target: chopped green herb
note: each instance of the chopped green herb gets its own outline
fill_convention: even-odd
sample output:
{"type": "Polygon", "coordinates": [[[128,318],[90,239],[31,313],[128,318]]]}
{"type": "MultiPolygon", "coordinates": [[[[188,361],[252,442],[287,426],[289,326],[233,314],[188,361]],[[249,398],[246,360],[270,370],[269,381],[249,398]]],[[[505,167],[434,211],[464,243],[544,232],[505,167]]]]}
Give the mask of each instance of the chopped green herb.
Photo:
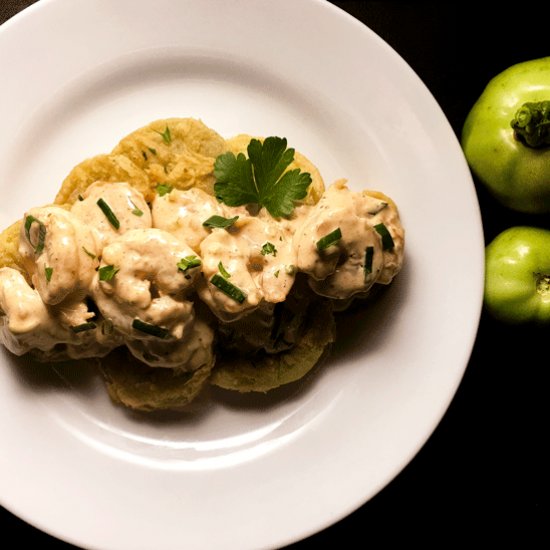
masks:
{"type": "Polygon", "coordinates": [[[277,250],[276,248],[272,243],[268,241],[262,247],[261,254],[265,256],[266,255],[272,254],[275,258],[277,254],[277,250]]]}
{"type": "Polygon", "coordinates": [[[274,272],[274,276],[277,278],[278,278],[280,270],[276,270],[278,271],[274,272]]]}
{"type": "Polygon", "coordinates": [[[147,161],[148,160],[147,153],[144,151],[142,151],[142,155],[145,161],[147,161]]]}
{"type": "Polygon", "coordinates": [[[155,325],[148,323],[137,318],[133,320],[132,325],[133,328],[139,331],[159,338],[165,338],[169,336],[170,332],[168,329],[155,325]]]}
{"type": "Polygon", "coordinates": [[[45,273],[46,281],[49,282],[50,282],[53,272],[53,268],[49,267],[45,267],[45,273]]]}
{"type": "Polygon", "coordinates": [[[83,201],[84,199],[84,197],[80,194],[78,194],[78,199],[79,201],[83,201]]]}
{"type": "Polygon", "coordinates": [[[156,132],[161,136],[163,140],[166,144],[170,144],[172,142],[172,138],[170,130],[168,126],[167,125],[164,131],[165,132],[156,132]]]}
{"type": "Polygon", "coordinates": [[[102,267],[98,269],[99,276],[99,280],[107,282],[112,280],[113,278],[119,270],[119,268],[118,268],[113,265],[107,265],[102,267]]]}
{"type": "Polygon", "coordinates": [[[90,251],[85,248],[87,247],[82,246],[83,251],[91,258],[94,259],[96,259],[96,255],[91,252],[90,251]]]}
{"type": "Polygon", "coordinates": [[[225,278],[218,274],[215,274],[210,280],[211,283],[228,296],[239,303],[243,303],[246,298],[246,294],[240,289],[234,285],[225,278]]]}
{"type": "Polygon", "coordinates": [[[224,267],[221,261],[220,261],[218,265],[218,270],[219,268],[220,273],[223,277],[227,279],[231,277],[231,276],[224,267]]]}
{"type": "Polygon", "coordinates": [[[157,152],[155,148],[148,147],[149,153],[150,151],[153,155],[157,155],[157,152]]]}
{"type": "Polygon", "coordinates": [[[138,208],[132,200],[128,199],[130,206],[132,209],[131,211],[133,215],[140,217],[143,216],[144,212],[139,208],[138,208]]]}
{"type": "Polygon", "coordinates": [[[96,323],[92,322],[86,322],[79,325],[73,326],[71,326],[71,330],[76,333],[84,332],[85,331],[92,330],[96,328],[96,323]]]}
{"type": "Polygon", "coordinates": [[[26,217],[24,227],[26,236],[29,242],[34,249],[36,255],[40,255],[44,249],[46,234],[46,228],[44,224],[34,216],[30,215],[26,217]],[[30,232],[31,228],[34,223],[38,223],[38,239],[35,245],[31,240],[30,232]]]}
{"type": "Polygon", "coordinates": [[[285,265],[285,272],[289,275],[294,275],[296,272],[296,266],[292,264],[287,264],[289,265],[285,265]]]}
{"type": "Polygon", "coordinates": [[[156,190],[159,196],[163,196],[170,193],[173,189],[172,185],[166,184],[161,184],[157,185],[156,190]]]}
{"type": "Polygon", "coordinates": [[[178,269],[185,273],[189,269],[201,266],[201,259],[194,255],[183,257],[177,264],[178,269]]]}
{"type": "Polygon", "coordinates": [[[335,244],[342,238],[342,234],[340,228],[338,228],[321,238],[316,244],[317,249],[320,251],[324,250],[331,246],[335,244]]]}
{"type": "Polygon", "coordinates": [[[211,228],[219,228],[226,229],[233,225],[239,218],[239,215],[232,218],[226,218],[218,215],[214,215],[209,218],[203,222],[203,226],[211,228]]]}
{"type": "Polygon", "coordinates": [[[382,244],[383,250],[390,250],[394,248],[394,242],[392,237],[389,231],[386,226],[382,223],[381,223],[374,226],[374,229],[378,232],[382,239],[382,244]]]}
{"type": "Polygon", "coordinates": [[[372,272],[374,249],[373,245],[366,247],[365,256],[365,263],[364,267],[365,281],[368,277],[372,272]]]}
{"type": "Polygon", "coordinates": [[[115,229],[120,229],[120,223],[118,219],[108,204],[101,197],[96,203],[103,212],[110,223],[115,229]]]}
{"type": "Polygon", "coordinates": [[[287,139],[273,136],[265,139],[263,143],[257,139],[252,139],[247,147],[248,159],[242,152],[236,156],[231,152],[224,153],[216,158],[214,166],[214,174],[216,182],[214,187],[217,199],[230,206],[237,206],[249,204],[256,204],[267,209],[273,217],[288,217],[291,213],[295,206],[295,202],[305,197],[312,180],[311,175],[298,169],[285,171],[294,159],[295,149],[287,148],[287,139]]]}

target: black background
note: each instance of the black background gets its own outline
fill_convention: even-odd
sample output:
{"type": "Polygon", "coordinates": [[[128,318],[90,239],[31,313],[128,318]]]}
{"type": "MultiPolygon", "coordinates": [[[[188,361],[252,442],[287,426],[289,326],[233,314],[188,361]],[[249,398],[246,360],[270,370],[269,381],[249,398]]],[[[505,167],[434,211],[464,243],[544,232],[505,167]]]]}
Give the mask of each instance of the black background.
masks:
{"type": "MultiPolygon", "coordinates": [[[[447,413],[430,439],[408,466],[381,492],[348,517],[318,534],[290,546],[288,550],[300,550],[328,543],[344,547],[393,547],[393,543],[435,543],[438,548],[446,548],[460,542],[494,548],[506,541],[516,548],[533,548],[548,544],[548,533],[543,533],[543,522],[548,527],[547,495],[544,475],[548,463],[542,443],[548,438],[547,387],[542,377],[548,369],[549,328],[528,326],[512,327],[495,322],[483,311],[474,349],[462,383],[447,413]],[[353,544],[344,542],[349,535],[358,535],[353,544]]],[[[491,77],[514,63],[550,55],[549,19],[544,4],[500,4],[437,2],[376,2],[352,0],[333,2],[375,31],[406,60],[434,95],[459,138],[465,116],[491,77]]],[[[486,244],[503,229],[513,225],[549,226],[549,217],[521,215],[500,207],[475,181],[481,208],[486,244]]],[[[10,548],[28,543],[36,548],[72,549],[76,548],[51,537],[0,509],[0,547],[10,548]]],[[[0,24],[33,2],[22,0],[0,0],[0,24]]]]}

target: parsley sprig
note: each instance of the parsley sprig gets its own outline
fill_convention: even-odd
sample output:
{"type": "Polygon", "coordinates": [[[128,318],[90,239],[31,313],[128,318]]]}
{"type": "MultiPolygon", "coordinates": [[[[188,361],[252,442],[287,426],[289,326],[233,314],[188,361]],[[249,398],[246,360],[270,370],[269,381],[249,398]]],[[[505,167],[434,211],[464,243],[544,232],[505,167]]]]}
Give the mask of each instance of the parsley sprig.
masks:
{"type": "Polygon", "coordinates": [[[285,171],[294,159],[295,150],[287,147],[287,139],[273,136],[267,138],[262,142],[257,139],[252,139],[247,147],[248,159],[242,152],[236,156],[231,152],[224,153],[216,158],[214,169],[214,174],[216,181],[214,189],[218,199],[229,206],[237,206],[253,204],[266,208],[272,217],[288,217],[291,213],[295,206],[295,202],[305,197],[312,180],[310,174],[299,169],[285,171]]]}

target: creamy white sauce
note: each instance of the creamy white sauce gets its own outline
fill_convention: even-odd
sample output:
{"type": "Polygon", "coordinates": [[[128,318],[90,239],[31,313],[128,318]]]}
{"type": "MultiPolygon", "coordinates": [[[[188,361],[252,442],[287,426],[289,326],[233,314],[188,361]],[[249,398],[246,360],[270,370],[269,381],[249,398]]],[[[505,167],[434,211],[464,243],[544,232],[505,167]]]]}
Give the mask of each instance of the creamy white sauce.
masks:
{"type": "Polygon", "coordinates": [[[295,264],[295,255],[289,238],[275,220],[249,216],[241,216],[229,229],[215,229],[201,242],[201,254],[203,261],[204,282],[198,288],[199,295],[219,318],[227,321],[234,320],[254,309],[264,300],[273,303],[284,301],[294,282],[294,271],[288,267],[295,264]],[[220,276],[243,292],[245,299],[241,302],[237,301],[229,294],[211,282],[214,276],[220,276]]]}
{"type": "Polygon", "coordinates": [[[101,265],[94,279],[92,294],[101,313],[105,318],[110,320],[119,331],[130,338],[156,341],[157,337],[134,328],[134,321],[138,319],[146,323],[166,329],[172,338],[183,338],[191,327],[194,319],[193,302],[187,297],[201,269],[196,267],[182,270],[177,266],[183,258],[197,257],[191,248],[168,232],[154,228],[129,230],[103,249],[101,265]],[[106,268],[117,272],[108,280],[102,280],[102,272],[106,268]]]}
{"type": "Polygon", "coordinates": [[[93,228],[102,247],[108,244],[129,230],[152,227],[152,219],[151,210],[140,192],[132,188],[129,184],[124,182],[116,183],[107,183],[99,181],[89,186],[79,200],[75,202],[71,208],[71,212],[84,223],[88,226],[93,228]],[[114,219],[105,213],[106,209],[112,212],[114,219]],[[97,204],[101,200],[101,206],[97,204]]]}
{"type": "Polygon", "coordinates": [[[212,196],[197,188],[184,191],[174,190],[161,196],[157,194],[152,204],[152,218],[154,227],[168,231],[189,245],[196,253],[200,253],[200,243],[209,235],[210,230],[202,224],[214,215],[225,216],[225,211],[221,204],[212,196]]]}
{"type": "Polygon", "coordinates": [[[19,250],[25,267],[31,278],[33,285],[44,302],[48,304],[57,304],[77,293],[83,294],[93,279],[98,254],[100,249],[91,229],[68,211],[58,206],[49,206],[30,210],[25,214],[21,228],[19,250]]]}
{"type": "Polygon", "coordinates": [[[89,312],[84,302],[66,302],[53,306],[46,305],[36,289],[31,288],[22,274],[14,269],[5,267],[0,269],[0,337],[5,346],[14,354],[21,355],[30,351],[38,351],[41,358],[77,358],[102,356],[121,343],[116,337],[102,334],[100,326],[97,330],[75,331],[75,327],[81,326],[88,322],[93,314],[89,312]]]}
{"type": "Polygon", "coordinates": [[[344,180],[339,180],[329,187],[316,205],[308,210],[301,209],[296,220],[297,226],[294,236],[294,247],[296,251],[298,270],[310,275],[310,285],[315,292],[327,297],[342,300],[357,294],[366,292],[377,282],[386,284],[390,282],[400,269],[402,261],[404,233],[395,207],[391,204],[365,194],[350,191],[344,180]],[[375,228],[382,223],[392,236],[393,244],[392,249],[384,250],[382,234],[375,228]],[[335,232],[339,232],[330,245],[325,247],[321,243],[335,232]]]}
{"type": "Polygon", "coordinates": [[[0,268],[0,337],[8,349],[19,355],[32,350],[44,359],[102,356],[115,347],[125,344],[133,355],[150,366],[194,370],[213,361],[214,329],[196,312],[195,303],[198,297],[223,324],[237,321],[244,327],[261,323],[265,334],[271,331],[269,318],[277,304],[286,301],[298,271],[307,274],[310,287],[319,295],[333,299],[336,304],[347,304],[355,296],[364,296],[375,283],[389,284],[403,264],[404,233],[395,204],[378,192],[351,192],[342,179],[328,188],[316,206],[299,205],[288,219],[274,219],[263,209],[254,213],[245,207],[229,208],[201,190],[174,191],[155,198],[150,208],[141,194],[126,183],[93,183],[69,211],[56,205],[32,209],[24,215],[19,248],[31,281],[12,268],[0,268]],[[228,228],[214,228],[203,225],[212,215],[238,219],[228,228]],[[340,236],[322,250],[318,244],[335,231],[340,236]],[[392,246],[385,246],[380,224],[390,233],[392,246]],[[97,205],[101,200],[108,210],[97,205]]]}

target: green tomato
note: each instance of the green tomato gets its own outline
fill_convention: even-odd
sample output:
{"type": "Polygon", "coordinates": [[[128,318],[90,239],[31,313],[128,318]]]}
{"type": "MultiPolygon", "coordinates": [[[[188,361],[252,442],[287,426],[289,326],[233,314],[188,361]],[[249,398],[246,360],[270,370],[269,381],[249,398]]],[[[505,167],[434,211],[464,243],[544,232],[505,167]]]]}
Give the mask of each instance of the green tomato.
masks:
{"type": "Polygon", "coordinates": [[[509,323],[550,323],[550,230],[533,227],[515,226],[502,231],[486,248],[484,303],[488,311],[496,318],[509,323]]]}
{"type": "Polygon", "coordinates": [[[470,111],[464,123],[461,139],[464,154],[473,173],[504,206],[517,211],[531,214],[550,212],[550,56],[513,65],[492,79],[470,111]]]}

